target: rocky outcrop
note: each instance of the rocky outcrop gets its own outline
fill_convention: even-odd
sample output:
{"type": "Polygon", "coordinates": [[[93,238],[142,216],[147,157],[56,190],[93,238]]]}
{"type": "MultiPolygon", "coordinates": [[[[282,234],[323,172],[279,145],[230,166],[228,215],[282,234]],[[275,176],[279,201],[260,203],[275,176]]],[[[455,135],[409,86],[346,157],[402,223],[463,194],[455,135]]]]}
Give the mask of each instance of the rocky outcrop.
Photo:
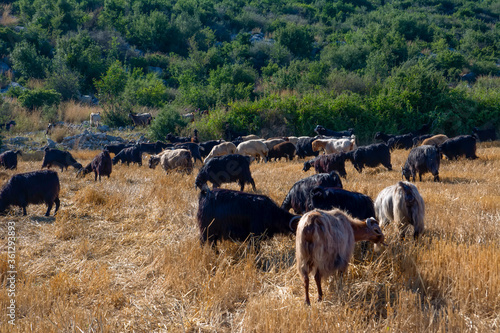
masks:
{"type": "Polygon", "coordinates": [[[98,150],[103,149],[105,145],[126,142],[123,138],[116,136],[112,136],[105,133],[95,133],[85,130],[81,133],[73,136],[65,137],[61,143],[64,148],[71,149],[79,149],[98,150]]]}

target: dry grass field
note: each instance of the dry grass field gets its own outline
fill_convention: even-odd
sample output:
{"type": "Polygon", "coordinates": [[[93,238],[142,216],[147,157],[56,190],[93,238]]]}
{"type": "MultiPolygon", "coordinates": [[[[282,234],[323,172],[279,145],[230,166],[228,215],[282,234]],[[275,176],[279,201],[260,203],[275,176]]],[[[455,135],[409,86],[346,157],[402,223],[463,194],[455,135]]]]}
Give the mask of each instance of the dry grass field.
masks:
{"type": "MultiPolygon", "coordinates": [[[[30,205],[25,218],[16,207],[0,218],[0,312],[0,332],[379,332],[488,332],[500,330],[500,144],[479,144],[477,160],[443,161],[440,172],[442,182],[434,183],[430,174],[416,184],[426,203],[426,231],[416,244],[410,237],[401,243],[393,226],[384,229],[388,246],[378,253],[370,250],[365,260],[360,262],[358,248],[340,288],[335,277],[323,282],[325,300],[318,304],[316,286],[311,286],[312,305],[305,307],[302,281],[296,270],[294,237],[282,236],[264,242],[257,254],[246,244],[223,242],[217,251],[199,244],[196,217],[198,191],[193,187],[197,169],[190,175],[172,173],[167,175],[159,168],[115,166],[111,178],[95,183],[91,175],[78,180],[73,169],[59,173],[61,184],[61,208],[56,217],[44,217],[45,205],[30,205]],[[10,300],[7,290],[7,224],[10,220],[15,222],[17,237],[16,257],[17,275],[15,295],[16,307],[15,327],[8,323],[7,310],[10,300]]],[[[280,204],[294,182],[312,173],[302,173],[302,161],[252,164],[251,168],[259,193],[267,195],[280,204]]],[[[379,191],[401,179],[400,169],[409,152],[400,150],[392,154],[393,172],[381,167],[358,173],[346,162],[348,176],[343,182],[346,189],[365,193],[375,198],[379,191]]],[[[40,169],[41,161],[21,161],[16,173],[40,169]]],[[[85,166],[97,152],[80,151],[73,154],[85,166]]],[[[4,184],[15,172],[0,170],[0,184],[4,184]]],[[[224,188],[239,189],[235,183],[224,188]]]]}

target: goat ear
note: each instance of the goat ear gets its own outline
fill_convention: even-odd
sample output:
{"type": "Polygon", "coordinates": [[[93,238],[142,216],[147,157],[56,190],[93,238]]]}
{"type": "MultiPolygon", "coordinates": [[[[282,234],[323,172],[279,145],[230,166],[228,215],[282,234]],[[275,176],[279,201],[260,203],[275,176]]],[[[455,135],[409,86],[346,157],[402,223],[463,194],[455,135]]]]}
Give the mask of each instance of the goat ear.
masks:
{"type": "Polygon", "coordinates": [[[367,218],[366,221],[367,226],[371,229],[374,229],[376,224],[377,227],[378,225],[378,221],[373,217],[369,217],[371,218],[367,218]]]}

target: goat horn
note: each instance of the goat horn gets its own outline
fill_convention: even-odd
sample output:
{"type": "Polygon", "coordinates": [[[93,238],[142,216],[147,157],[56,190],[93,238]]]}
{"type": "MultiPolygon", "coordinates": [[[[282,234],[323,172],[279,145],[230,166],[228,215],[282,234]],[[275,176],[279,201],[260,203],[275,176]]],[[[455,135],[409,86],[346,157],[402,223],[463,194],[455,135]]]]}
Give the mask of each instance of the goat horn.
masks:
{"type": "Polygon", "coordinates": [[[301,218],[301,216],[295,216],[291,218],[289,222],[289,228],[291,231],[295,231],[292,227],[292,223],[296,220],[301,218]]]}

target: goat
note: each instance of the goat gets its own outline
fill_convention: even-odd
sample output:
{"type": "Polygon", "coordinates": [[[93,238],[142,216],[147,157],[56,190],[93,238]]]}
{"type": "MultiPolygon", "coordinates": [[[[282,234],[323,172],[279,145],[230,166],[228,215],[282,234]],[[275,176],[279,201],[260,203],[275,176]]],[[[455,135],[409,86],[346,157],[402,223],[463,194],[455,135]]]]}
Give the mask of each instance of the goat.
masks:
{"type": "Polygon", "coordinates": [[[109,151],[109,152],[114,154],[116,155],[122,150],[125,148],[133,147],[135,145],[132,143],[121,143],[119,144],[109,144],[104,146],[104,149],[109,151]]]}
{"type": "Polygon", "coordinates": [[[354,129],[350,129],[346,131],[341,131],[339,132],[327,129],[320,125],[317,125],[315,129],[314,130],[318,135],[322,135],[331,137],[336,138],[349,137],[353,135],[354,133],[354,129]]]}
{"type": "Polygon", "coordinates": [[[388,146],[382,142],[378,144],[373,144],[366,146],[359,147],[356,149],[344,154],[346,154],[346,159],[350,160],[357,171],[358,171],[360,174],[365,166],[370,167],[375,167],[381,164],[389,170],[392,170],[391,159],[391,154],[388,146]]]}
{"type": "Polygon", "coordinates": [[[345,161],[347,157],[346,153],[340,153],[338,154],[333,154],[321,155],[309,161],[304,162],[303,167],[303,171],[308,171],[313,166],[316,172],[317,173],[329,173],[332,171],[337,171],[341,177],[346,178],[345,161]]]}
{"type": "Polygon", "coordinates": [[[56,149],[49,148],[45,148],[44,158],[42,164],[41,168],[47,167],[49,170],[53,165],[61,167],[61,173],[65,169],[67,170],[68,166],[71,166],[77,170],[80,170],[83,166],[75,160],[69,152],[56,149]]]}
{"type": "Polygon", "coordinates": [[[279,160],[283,157],[287,159],[288,160],[293,160],[295,156],[296,150],[295,145],[290,142],[286,141],[276,145],[271,149],[269,151],[268,155],[268,159],[274,158],[274,161],[279,160]]]}
{"type": "Polygon", "coordinates": [[[237,191],[222,189],[215,189],[211,191],[205,186],[200,193],[197,216],[197,220],[200,233],[200,240],[202,244],[208,241],[215,246],[218,240],[229,239],[239,241],[244,241],[252,236],[269,238],[277,234],[292,234],[295,230],[296,221],[300,218],[280,208],[270,199],[263,195],[251,194],[237,191]]]}
{"type": "Polygon", "coordinates": [[[219,144],[214,146],[213,147],[210,152],[206,157],[204,161],[205,163],[212,158],[218,156],[222,156],[230,154],[235,154],[237,149],[237,147],[231,142],[223,142],[219,144]]]}
{"type": "Polygon", "coordinates": [[[6,123],[1,123],[0,126],[0,130],[4,128],[5,128],[6,131],[9,131],[11,127],[16,125],[16,122],[13,120],[11,120],[6,123]]]}
{"type": "Polygon", "coordinates": [[[263,142],[259,140],[249,140],[243,142],[236,147],[236,153],[242,155],[251,157],[257,159],[261,159],[267,162],[268,154],[269,150],[267,145],[263,142]]]}
{"type": "Polygon", "coordinates": [[[228,183],[237,181],[240,186],[240,190],[243,191],[245,183],[250,183],[252,186],[254,191],[256,191],[255,183],[251,175],[250,168],[250,157],[236,154],[228,154],[230,155],[219,156],[211,158],[208,162],[206,162],[200,170],[195,180],[195,185],[201,189],[209,181],[212,183],[214,188],[220,187],[221,183],[228,183]]]}
{"type": "Polygon", "coordinates": [[[296,214],[301,214],[308,211],[311,190],[319,186],[328,187],[333,187],[342,188],[342,183],[339,175],[334,171],[327,173],[320,173],[307,177],[296,182],[291,188],[285,198],[281,206],[284,209],[288,211],[292,208],[296,214]]]}
{"type": "Polygon", "coordinates": [[[0,212],[4,211],[11,205],[20,206],[23,210],[23,215],[27,215],[26,208],[28,204],[36,204],[45,203],[48,207],[45,216],[49,216],[53,205],[55,202],[55,215],[60,205],[59,195],[60,191],[60,184],[57,172],[50,170],[40,170],[32,172],[24,173],[15,175],[4,185],[0,191],[0,212]]]}
{"type": "Polygon", "coordinates": [[[443,143],[450,138],[443,134],[438,134],[431,137],[424,140],[423,140],[421,145],[430,145],[437,146],[443,143]]]}
{"type": "Polygon", "coordinates": [[[22,152],[19,150],[13,151],[15,150],[9,150],[0,154],[0,166],[5,168],[6,169],[10,169],[12,170],[17,168],[17,163],[18,163],[17,159],[17,155],[18,155],[22,156],[22,152]]]}
{"type": "Polygon", "coordinates": [[[318,209],[329,210],[335,208],[342,209],[351,215],[356,218],[363,219],[370,217],[375,216],[375,211],[372,199],[368,196],[361,193],[349,191],[341,188],[330,188],[321,186],[317,186],[310,191],[308,200],[307,201],[307,211],[310,211],[314,209],[318,209]]]}
{"type": "Polygon", "coordinates": [[[92,159],[94,160],[86,166],[78,171],[77,176],[83,177],[87,174],[93,171],[95,175],[95,180],[96,182],[98,177],[101,182],[101,176],[108,176],[109,179],[112,169],[112,160],[110,156],[109,151],[104,150],[92,159]]]}
{"type": "Polygon", "coordinates": [[[100,124],[101,120],[100,112],[96,112],[98,113],[91,113],[90,116],[90,126],[98,126],[100,124]]]}
{"type": "Polygon", "coordinates": [[[358,241],[370,241],[381,244],[384,240],[384,236],[375,218],[369,218],[364,221],[359,220],[340,210],[336,209],[330,211],[314,210],[303,215],[299,221],[296,233],[296,255],[297,269],[303,280],[305,291],[305,303],[310,306],[309,291],[309,274],[313,274],[318,290],[318,301],[322,300],[323,294],[321,286],[321,279],[333,275],[337,270],[342,274],[347,271],[348,264],[354,252],[354,243],[358,241]]]}
{"type": "Polygon", "coordinates": [[[141,149],[137,146],[133,146],[131,147],[125,148],[121,150],[118,154],[114,156],[112,160],[112,164],[115,165],[120,161],[122,164],[126,163],[128,167],[130,163],[136,163],[140,166],[142,166],[142,153],[141,149]]]}
{"type": "Polygon", "coordinates": [[[422,180],[422,174],[429,172],[434,176],[434,181],[439,181],[440,155],[438,149],[434,146],[426,145],[416,147],[411,150],[403,168],[402,169],[402,174],[408,182],[412,176],[414,182],[418,172],[420,182],[422,180]]]}
{"type": "Polygon", "coordinates": [[[497,138],[495,128],[491,127],[493,128],[480,129],[476,127],[475,126],[472,130],[473,136],[475,136],[480,142],[489,141],[495,141],[497,138]]]}
{"type": "Polygon", "coordinates": [[[450,160],[456,159],[463,155],[469,159],[477,159],[476,152],[476,141],[475,137],[468,135],[462,135],[447,140],[443,143],[438,146],[439,152],[446,156],[450,160]]]}
{"type": "Polygon", "coordinates": [[[336,139],[318,139],[312,142],[312,150],[317,151],[324,150],[326,154],[338,153],[343,152],[347,152],[356,149],[355,136],[350,138],[336,139]]]}
{"type": "Polygon", "coordinates": [[[185,137],[177,136],[171,133],[168,133],[166,136],[166,140],[170,141],[172,143],[184,143],[191,142],[191,137],[185,137]]]}
{"type": "Polygon", "coordinates": [[[189,150],[193,159],[193,161],[195,164],[198,159],[203,165],[203,161],[201,155],[201,151],[203,148],[196,143],[191,142],[188,142],[184,143],[178,143],[174,144],[174,149],[185,149],[189,150]]]}
{"type": "Polygon", "coordinates": [[[221,140],[210,140],[208,141],[207,141],[199,143],[200,149],[200,154],[202,158],[206,158],[209,154],[214,146],[215,146],[225,141],[221,140]]]}
{"type": "Polygon", "coordinates": [[[155,168],[159,162],[167,174],[169,170],[170,170],[179,168],[186,171],[187,175],[191,173],[193,169],[193,165],[192,158],[190,151],[186,149],[177,149],[173,150],[166,150],[157,155],[151,156],[149,162],[149,168],[155,168]]]}
{"type": "Polygon", "coordinates": [[[128,115],[128,116],[131,120],[135,126],[143,125],[142,126],[150,125],[152,120],[152,116],[151,113],[143,113],[134,115],[134,114],[130,112],[128,115]]]}
{"type": "Polygon", "coordinates": [[[408,225],[412,225],[414,229],[414,239],[417,239],[424,230],[425,206],[424,201],[419,192],[416,186],[408,182],[400,182],[385,188],[378,194],[374,204],[377,218],[380,222],[381,227],[383,227],[392,221],[396,222],[400,231],[400,238],[403,238],[408,225]]]}
{"type": "Polygon", "coordinates": [[[430,134],[425,134],[423,135],[416,136],[412,139],[413,145],[413,147],[421,145],[423,141],[427,139],[432,137],[434,135],[430,134]]]}
{"type": "Polygon", "coordinates": [[[298,157],[300,158],[304,158],[307,156],[318,156],[320,152],[314,151],[313,152],[312,146],[312,142],[318,139],[320,137],[299,137],[297,141],[296,147],[297,151],[296,152],[298,157]]]}

